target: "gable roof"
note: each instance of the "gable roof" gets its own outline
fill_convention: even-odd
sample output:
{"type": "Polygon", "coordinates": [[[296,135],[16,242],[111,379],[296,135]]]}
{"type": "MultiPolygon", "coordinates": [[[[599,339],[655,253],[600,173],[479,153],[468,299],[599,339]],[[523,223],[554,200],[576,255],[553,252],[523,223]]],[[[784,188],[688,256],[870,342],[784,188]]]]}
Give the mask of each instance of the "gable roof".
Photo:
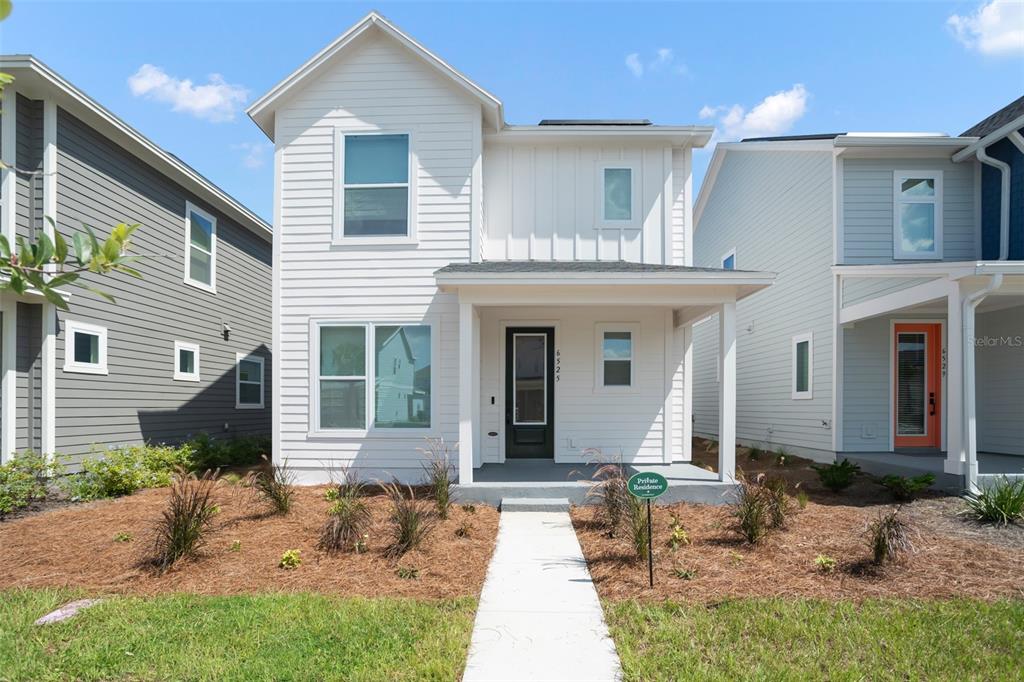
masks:
{"type": "Polygon", "coordinates": [[[33,55],[0,55],[0,70],[15,75],[13,89],[34,99],[51,98],[61,107],[170,179],[176,182],[236,222],[266,239],[271,239],[272,229],[268,223],[175,155],[160,147],[69,82],[33,55]]]}
{"type": "Polygon", "coordinates": [[[372,30],[376,30],[395,41],[456,85],[481,102],[485,116],[496,131],[504,125],[502,101],[475,83],[375,11],[371,11],[361,20],[275,86],[250,106],[247,111],[250,117],[270,139],[274,140],[274,125],[275,113],[279,103],[303,82],[321,72],[335,56],[344,51],[354,40],[372,30]]]}
{"type": "Polygon", "coordinates": [[[962,133],[961,136],[984,137],[1001,128],[1005,125],[1023,116],[1024,116],[1024,96],[1022,96],[1001,109],[987,117],[962,133]]]}

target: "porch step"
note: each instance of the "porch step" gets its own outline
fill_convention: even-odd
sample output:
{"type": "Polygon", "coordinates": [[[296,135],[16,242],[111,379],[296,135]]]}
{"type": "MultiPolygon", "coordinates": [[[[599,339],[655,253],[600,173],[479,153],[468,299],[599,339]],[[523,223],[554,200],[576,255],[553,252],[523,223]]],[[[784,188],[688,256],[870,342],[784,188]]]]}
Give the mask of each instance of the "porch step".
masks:
{"type": "Polygon", "coordinates": [[[501,512],[557,512],[568,511],[570,507],[569,498],[502,498],[500,505],[501,512]]]}

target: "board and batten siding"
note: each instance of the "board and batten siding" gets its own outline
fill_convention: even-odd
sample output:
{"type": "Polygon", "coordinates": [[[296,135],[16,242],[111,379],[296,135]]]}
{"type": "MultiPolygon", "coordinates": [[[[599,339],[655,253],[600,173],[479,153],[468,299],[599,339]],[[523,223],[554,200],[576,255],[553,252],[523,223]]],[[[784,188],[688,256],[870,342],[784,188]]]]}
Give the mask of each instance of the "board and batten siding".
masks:
{"type": "Polygon", "coordinates": [[[676,202],[682,204],[682,187],[675,187],[675,166],[683,166],[689,150],[649,144],[617,145],[507,142],[490,136],[485,137],[483,169],[485,238],[484,255],[486,260],[597,260],[671,264],[682,246],[676,244],[674,232],[681,232],[682,208],[676,216],[676,202]],[[631,167],[633,174],[633,220],[623,227],[603,222],[602,168],[611,166],[631,167]],[[666,198],[666,185],[671,179],[674,193],[666,198]]]}
{"type": "Polygon", "coordinates": [[[947,159],[926,158],[908,159],[876,159],[846,158],[842,164],[843,218],[843,264],[884,264],[904,261],[894,261],[894,171],[911,170],[934,170],[943,172],[943,261],[969,261],[977,258],[979,238],[975,207],[975,172],[973,163],[954,163],[947,159]]]}
{"type": "Polygon", "coordinates": [[[978,438],[978,451],[994,453],[1024,455],[1024,306],[977,314],[975,333],[979,341],[976,347],[978,438]]]}
{"type": "Polygon", "coordinates": [[[280,453],[275,453],[304,481],[325,480],[341,468],[356,467],[366,476],[396,475],[417,480],[421,475],[423,436],[383,431],[359,437],[313,435],[312,390],[318,367],[310,357],[311,320],[398,322],[428,321],[434,325],[433,344],[437,366],[431,368],[434,397],[431,432],[453,443],[458,441],[458,306],[456,296],[438,292],[433,272],[449,263],[470,261],[472,167],[475,159],[474,138],[479,138],[482,114],[479,103],[394,42],[375,35],[363,35],[320,75],[307,83],[276,111],[279,199],[279,289],[280,453]],[[332,221],[334,206],[334,136],[337,129],[354,132],[376,130],[409,131],[416,161],[413,203],[418,243],[384,246],[332,244],[332,221]]]}
{"type": "Polygon", "coordinates": [[[87,276],[89,283],[115,296],[114,304],[81,289],[71,289],[70,311],[58,311],[56,347],[56,449],[76,461],[94,447],[143,442],[177,441],[205,430],[214,437],[270,433],[271,249],[268,238],[235,223],[64,110],[57,109],[57,227],[68,240],[87,223],[101,234],[120,222],[142,224],[133,238],[135,253],[146,256],[137,265],[144,278],[87,276]],[[217,217],[216,294],[184,283],[186,200],[217,217]],[[66,325],[69,319],[107,328],[107,376],[64,371],[66,325]],[[264,409],[235,409],[236,352],[264,357],[264,409]],[[173,380],[175,339],[200,345],[200,383],[173,380]]]}
{"type": "MultiPolygon", "coordinates": [[[[773,448],[783,446],[797,453],[828,461],[832,455],[832,339],[833,309],[832,274],[832,156],[830,152],[804,151],[735,151],[727,153],[694,235],[695,266],[721,267],[721,256],[735,248],[737,269],[776,272],[776,284],[737,303],[737,439],[773,448]],[[792,399],[792,337],[813,332],[813,378],[811,399],[792,399]]],[[[695,434],[716,437],[718,430],[718,386],[716,375],[718,344],[717,315],[694,326],[694,398],[695,434]]]]}

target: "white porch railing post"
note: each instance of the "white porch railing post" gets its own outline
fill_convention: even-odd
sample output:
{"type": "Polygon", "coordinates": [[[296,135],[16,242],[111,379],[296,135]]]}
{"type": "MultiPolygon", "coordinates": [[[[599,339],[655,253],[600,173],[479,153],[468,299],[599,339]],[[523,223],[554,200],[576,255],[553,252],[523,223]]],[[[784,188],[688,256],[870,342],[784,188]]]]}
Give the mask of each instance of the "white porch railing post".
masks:
{"type": "Polygon", "coordinates": [[[693,417],[693,324],[685,324],[681,330],[683,337],[683,380],[682,423],[682,448],[681,459],[685,462],[692,462],[693,417]]]}
{"type": "Polygon", "coordinates": [[[719,307],[719,358],[720,374],[719,397],[719,479],[723,481],[733,480],[735,476],[736,421],[736,302],[726,302],[719,307]]]}
{"type": "Polygon", "coordinates": [[[460,484],[473,483],[474,447],[473,399],[474,367],[474,313],[472,303],[459,302],[459,423],[458,477],[460,484]]]}
{"type": "Polygon", "coordinates": [[[947,455],[944,465],[944,472],[957,475],[964,475],[965,454],[963,432],[963,411],[964,383],[962,311],[959,283],[951,280],[947,301],[947,347],[946,360],[947,366],[946,445],[947,455]]]}

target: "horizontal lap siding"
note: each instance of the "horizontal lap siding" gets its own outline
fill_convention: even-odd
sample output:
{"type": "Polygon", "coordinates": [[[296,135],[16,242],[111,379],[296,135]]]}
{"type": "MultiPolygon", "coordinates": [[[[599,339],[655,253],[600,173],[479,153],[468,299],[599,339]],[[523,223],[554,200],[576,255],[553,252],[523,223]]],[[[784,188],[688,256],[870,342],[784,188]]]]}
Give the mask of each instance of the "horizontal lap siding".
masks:
{"type": "Polygon", "coordinates": [[[41,100],[31,100],[18,94],[16,108],[16,138],[17,168],[15,188],[17,209],[16,234],[30,240],[42,226],[42,130],[43,104],[41,100]]]}
{"type": "Polygon", "coordinates": [[[76,459],[94,447],[144,441],[176,441],[204,430],[216,436],[270,432],[270,290],[271,261],[269,241],[231,221],[63,110],[59,110],[57,138],[58,226],[68,239],[86,223],[102,235],[118,222],[140,223],[133,252],[145,256],[138,264],[143,280],[119,275],[87,278],[93,285],[116,296],[116,305],[81,289],[72,289],[71,311],[59,313],[56,352],[56,449],[76,459]],[[216,294],[184,284],[184,232],[186,199],[217,216],[216,294]],[[66,320],[87,322],[108,328],[108,376],[64,372],[66,320]],[[265,359],[264,409],[235,409],[235,352],[260,355],[265,359]],[[173,381],[175,339],[200,345],[201,383],[173,381]],[[222,331],[225,323],[232,329],[226,340],[222,331]]]}
{"type": "Polygon", "coordinates": [[[277,113],[277,142],[281,156],[280,297],[280,431],[282,455],[294,469],[310,471],[307,476],[325,478],[327,470],[354,466],[373,476],[390,473],[409,478],[420,477],[422,436],[397,433],[358,438],[312,437],[310,378],[318,369],[309,359],[311,319],[366,321],[429,320],[435,324],[439,366],[431,368],[437,409],[433,416],[432,432],[451,442],[458,441],[458,308],[456,296],[437,291],[433,272],[452,262],[468,262],[470,246],[471,176],[474,130],[480,126],[480,106],[405,50],[379,38],[365,35],[329,70],[299,91],[277,113]],[[417,244],[386,247],[332,245],[334,129],[354,131],[380,129],[411,132],[419,166],[416,175],[417,244]]]}
{"type": "Polygon", "coordinates": [[[16,448],[20,451],[30,449],[36,452],[41,452],[42,378],[42,325],[41,306],[18,302],[17,309],[16,394],[17,398],[16,413],[16,448]]]}
{"type": "Polygon", "coordinates": [[[978,441],[978,451],[1024,455],[1024,307],[1016,307],[977,315],[976,335],[982,342],[976,346],[978,441]]]}
{"type": "Polygon", "coordinates": [[[957,164],[941,159],[846,159],[843,164],[843,200],[844,264],[870,264],[893,263],[893,224],[894,219],[893,172],[899,170],[942,170],[943,176],[943,261],[965,261],[977,258],[977,231],[975,207],[975,176],[973,164],[963,163],[957,164]]]}
{"type": "MultiPolygon", "coordinates": [[[[826,425],[831,418],[832,346],[832,158],[827,152],[737,151],[727,154],[695,235],[695,265],[720,267],[722,254],[736,248],[736,268],[776,272],[776,284],[737,303],[737,437],[742,440],[820,451],[832,451],[832,432],[826,425]],[[813,332],[813,399],[792,400],[792,336],[813,332]]],[[[716,381],[718,322],[716,316],[694,328],[694,400],[696,433],[718,434],[718,385],[716,381]]]]}

